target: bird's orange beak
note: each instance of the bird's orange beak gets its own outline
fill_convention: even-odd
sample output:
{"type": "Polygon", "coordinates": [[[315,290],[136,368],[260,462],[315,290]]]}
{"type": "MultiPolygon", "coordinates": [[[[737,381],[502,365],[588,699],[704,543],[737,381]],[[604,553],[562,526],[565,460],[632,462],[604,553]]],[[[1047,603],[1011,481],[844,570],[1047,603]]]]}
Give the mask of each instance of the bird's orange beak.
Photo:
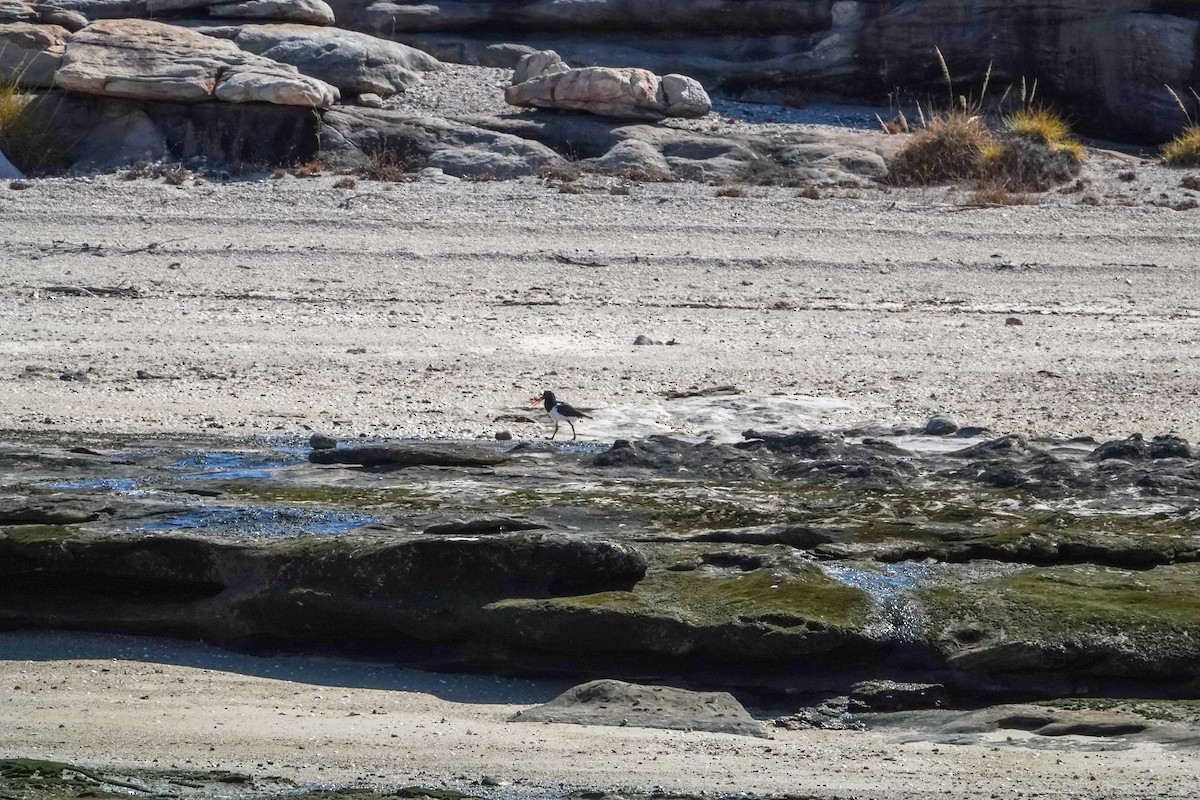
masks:
{"type": "Polygon", "coordinates": [[[530,403],[531,407],[536,405],[544,401],[544,394],[533,399],[530,403]]]}

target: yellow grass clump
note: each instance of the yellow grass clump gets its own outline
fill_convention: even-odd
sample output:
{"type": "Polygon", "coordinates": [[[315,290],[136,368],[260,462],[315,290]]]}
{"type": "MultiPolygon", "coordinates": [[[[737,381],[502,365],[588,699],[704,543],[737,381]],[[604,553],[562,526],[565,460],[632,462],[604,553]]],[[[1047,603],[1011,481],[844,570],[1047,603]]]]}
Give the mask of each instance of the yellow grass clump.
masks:
{"type": "Polygon", "coordinates": [[[65,161],[65,153],[56,135],[40,112],[32,103],[32,96],[20,91],[19,75],[0,80],[0,150],[14,165],[27,174],[36,174],[61,170],[65,161]]]}
{"type": "MultiPolygon", "coordinates": [[[[1191,167],[1200,166],[1200,120],[1194,117],[1181,97],[1170,85],[1165,85],[1167,91],[1179,107],[1188,122],[1181,132],[1160,148],[1160,155],[1164,163],[1173,166],[1191,167]]],[[[1200,97],[1193,88],[1188,90],[1199,105],[1200,97]]]]}
{"type": "Polygon", "coordinates": [[[1062,116],[1045,108],[1026,107],[1014,112],[1006,121],[1006,128],[1013,135],[1059,151],[1068,153],[1080,162],[1085,154],[1085,147],[1073,137],[1070,126],[1062,116]]]}
{"type": "Polygon", "coordinates": [[[1163,162],[1171,166],[1192,167],[1200,166],[1200,125],[1192,124],[1186,127],[1177,135],[1161,147],[1160,154],[1163,162]]]}

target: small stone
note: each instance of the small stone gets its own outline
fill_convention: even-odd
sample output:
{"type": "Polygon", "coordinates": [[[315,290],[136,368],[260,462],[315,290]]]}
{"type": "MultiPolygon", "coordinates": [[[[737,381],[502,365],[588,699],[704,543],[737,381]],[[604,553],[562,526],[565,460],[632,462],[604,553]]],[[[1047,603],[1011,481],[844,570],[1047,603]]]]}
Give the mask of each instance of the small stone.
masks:
{"type": "Polygon", "coordinates": [[[1016,317],[1009,317],[1005,319],[1005,324],[1009,326],[1020,326],[1024,324],[1020,318],[1016,317]]]}
{"type": "Polygon", "coordinates": [[[947,416],[941,415],[935,415],[928,420],[923,431],[924,435],[938,436],[944,436],[952,434],[959,430],[959,425],[947,416]]]}
{"type": "Polygon", "coordinates": [[[320,433],[314,433],[309,440],[309,445],[312,449],[317,450],[333,449],[337,447],[338,443],[337,439],[328,435],[320,433]]]}
{"type": "Polygon", "coordinates": [[[368,92],[357,95],[356,101],[359,106],[378,109],[383,107],[384,102],[380,94],[368,92]]]}
{"type": "Polygon", "coordinates": [[[505,430],[503,431],[497,431],[495,434],[495,439],[498,441],[509,441],[513,439],[513,434],[509,431],[505,430]]]}
{"type": "Polygon", "coordinates": [[[638,335],[634,340],[633,344],[637,346],[650,345],[657,344],[654,340],[647,336],[643,335],[638,335]]]}

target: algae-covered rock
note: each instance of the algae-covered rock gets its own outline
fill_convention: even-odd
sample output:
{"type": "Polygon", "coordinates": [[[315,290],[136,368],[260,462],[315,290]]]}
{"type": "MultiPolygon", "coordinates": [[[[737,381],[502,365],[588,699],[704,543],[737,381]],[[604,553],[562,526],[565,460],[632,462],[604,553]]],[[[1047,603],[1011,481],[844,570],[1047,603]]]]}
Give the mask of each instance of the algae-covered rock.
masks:
{"type": "Polygon", "coordinates": [[[888,645],[872,640],[864,630],[869,605],[863,592],[830,578],[813,566],[775,568],[730,576],[721,570],[678,571],[664,568],[651,570],[631,591],[615,591],[541,599],[504,599],[487,607],[489,623],[483,632],[498,644],[575,657],[583,655],[622,656],[636,662],[650,657],[671,661],[697,658],[729,663],[788,662],[806,664],[830,664],[845,658],[876,656],[888,645]]]}
{"type": "Polygon", "coordinates": [[[1082,564],[1045,568],[1032,568],[969,586],[930,588],[918,593],[929,615],[932,636],[951,664],[963,671],[996,675],[1022,673],[1065,673],[1079,677],[1136,679],[1174,679],[1196,677],[1200,649],[1200,600],[1193,589],[1200,580],[1200,564],[1174,564],[1141,571],[1082,564]]]}

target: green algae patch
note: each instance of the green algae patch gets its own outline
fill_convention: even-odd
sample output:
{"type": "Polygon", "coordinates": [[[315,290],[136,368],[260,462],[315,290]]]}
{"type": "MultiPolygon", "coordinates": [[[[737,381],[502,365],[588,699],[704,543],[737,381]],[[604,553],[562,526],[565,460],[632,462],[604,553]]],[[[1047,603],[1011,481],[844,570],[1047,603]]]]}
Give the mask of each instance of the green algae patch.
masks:
{"type": "Polygon", "coordinates": [[[649,575],[633,590],[649,607],[667,611],[695,624],[706,625],[758,618],[783,622],[786,627],[796,621],[810,621],[837,627],[855,627],[863,621],[867,607],[867,597],[861,590],[847,586],[827,576],[815,566],[803,566],[758,570],[735,576],[712,575],[702,572],[659,572],[649,575]]]}
{"type": "Polygon", "coordinates": [[[41,790],[48,796],[56,796],[64,788],[72,797],[80,788],[95,784],[102,784],[148,793],[153,790],[137,784],[115,778],[106,777],[94,771],[67,763],[48,760],[23,758],[0,759],[0,785],[10,789],[41,790]]]}
{"type": "Polygon", "coordinates": [[[79,541],[86,537],[64,525],[23,525],[21,526],[0,526],[0,538],[5,539],[15,545],[32,545],[70,541],[79,541]]]}
{"type": "Polygon", "coordinates": [[[1006,644],[1020,644],[1028,650],[1087,654],[1103,668],[1103,658],[1122,654],[1136,661],[1185,662],[1200,656],[1200,597],[1194,589],[1200,584],[1200,563],[1164,565],[1143,571],[1084,564],[1029,569],[969,586],[927,588],[916,592],[930,616],[931,630],[951,649],[965,654],[1006,644]]]}
{"type": "Polygon", "coordinates": [[[733,576],[659,570],[650,573],[630,591],[614,591],[533,601],[515,599],[492,604],[492,608],[521,607],[548,610],[608,611],[623,614],[673,618],[691,625],[707,627],[755,621],[782,628],[802,627],[811,623],[821,626],[849,628],[862,624],[869,604],[865,593],[828,577],[816,567],[805,565],[750,572],[733,576]]]}
{"type": "MultiPolygon", "coordinates": [[[[585,595],[555,598],[546,602],[551,606],[562,608],[573,607],[583,609],[601,609],[622,612],[649,612],[654,610],[648,603],[635,593],[631,591],[609,591],[585,595]]],[[[519,600],[514,602],[519,603],[524,602],[519,600]]]]}

